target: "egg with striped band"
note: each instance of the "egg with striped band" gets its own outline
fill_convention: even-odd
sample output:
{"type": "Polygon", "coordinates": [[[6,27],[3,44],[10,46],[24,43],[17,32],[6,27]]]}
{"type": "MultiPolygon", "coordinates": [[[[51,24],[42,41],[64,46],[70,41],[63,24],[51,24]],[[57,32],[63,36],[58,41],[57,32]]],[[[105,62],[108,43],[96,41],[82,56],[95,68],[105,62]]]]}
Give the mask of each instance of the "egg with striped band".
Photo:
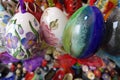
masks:
{"type": "Polygon", "coordinates": [[[73,56],[79,58],[87,58],[91,56],[97,51],[100,46],[104,35],[105,29],[103,16],[99,9],[97,7],[93,6],[90,6],[86,5],[82,7],[75,12],[70,18],[64,30],[63,37],[63,46],[66,52],[67,52],[73,56]]]}

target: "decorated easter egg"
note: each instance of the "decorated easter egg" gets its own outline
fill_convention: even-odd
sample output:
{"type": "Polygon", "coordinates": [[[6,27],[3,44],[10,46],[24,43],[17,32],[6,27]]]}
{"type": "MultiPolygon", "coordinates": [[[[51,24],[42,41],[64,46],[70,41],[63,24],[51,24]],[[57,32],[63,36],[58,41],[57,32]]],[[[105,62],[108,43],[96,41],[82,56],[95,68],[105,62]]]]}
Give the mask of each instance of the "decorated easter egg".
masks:
{"type": "Polygon", "coordinates": [[[67,18],[59,8],[55,7],[50,7],[46,9],[43,13],[41,17],[41,22],[40,20],[42,35],[42,37],[49,45],[57,47],[61,47],[62,45],[62,39],[63,31],[68,20],[67,18]]]}
{"type": "Polygon", "coordinates": [[[4,45],[4,41],[3,38],[5,32],[5,28],[8,22],[11,17],[11,15],[5,11],[5,10],[1,4],[0,6],[0,46],[3,46],[4,45]]]}
{"type": "Polygon", "coordinates": [[[120,57],[120,3],[118,8],[117,6],[113,11],[110,16],[106,21],[106,32],[105,37],[103,43],[103,50],[112,55],[113,56],[118,56],[119,55],[120,57]]]}
{"type": "Polygon", "coordinates": [[[63,37],[63,46],[66,51],[73,56],[79,58],[85,58],[89,57],[95,53],[100,46],[101,44],[105,28],[104,25],[104,20],[102,14],[98,8],[94,6],[90,6],[86,5],[76,11],[71,17],[68,22],[64,30],[63,37]]]}
{"type": "Polygon", "coordinates": [[[8,53],[12,55],[14,57],[18,59],[25,59],[29,58],[33,56],[37,53],[39,53],[39,45],[40,39],[39,32],[37,32],[41,29],[38,27],[40,27],[39,23],[35,17],[31,14],[27,12],[26,13],[22,13],[20,12],[16,14],[10,19],[10,20],[6,27],[5,39],[6,41],[6,46],[8,53]]]}
{"type": "Polygon", "coordinates": [[[18,2],[18,0],[1,0],[1,2],[2,4],[9,14],[14,15],[16,6],[18,2]]]}

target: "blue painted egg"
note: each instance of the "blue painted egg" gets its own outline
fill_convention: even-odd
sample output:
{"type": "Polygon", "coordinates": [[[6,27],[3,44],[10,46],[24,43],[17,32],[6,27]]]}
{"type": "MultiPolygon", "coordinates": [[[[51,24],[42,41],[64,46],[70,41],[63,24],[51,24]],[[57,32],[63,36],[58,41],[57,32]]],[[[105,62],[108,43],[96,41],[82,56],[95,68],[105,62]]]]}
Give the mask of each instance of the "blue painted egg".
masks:
{"type": "Polygon", "coordinates": [[[99,9],[97,7],[93,6],[90,6],[86,5],[84,6],[79,9],[72,15],[67,24],[64,30],[63,37],[63,46],[66,52],[67,52],[73,56],[79,58],[87,58],[91,56],[98,50],[100,46],[104,35],[105,29],[104,21],[103,16],[99,9]]]}

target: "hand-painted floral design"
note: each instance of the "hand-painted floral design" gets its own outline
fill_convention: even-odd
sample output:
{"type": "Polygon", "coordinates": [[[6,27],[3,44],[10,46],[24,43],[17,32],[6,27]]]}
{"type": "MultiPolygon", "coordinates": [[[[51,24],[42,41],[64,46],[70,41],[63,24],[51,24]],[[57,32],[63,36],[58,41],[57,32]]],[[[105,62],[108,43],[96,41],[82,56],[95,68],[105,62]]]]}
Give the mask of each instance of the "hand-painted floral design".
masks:
{"type": "Polygon", "coordinates": [[[18,25],[18,32],[21,34],[25,33],[24,32],[24,31],[21,25],[19,23],[18,25]]]}
{"type": "Polygon", "coordinates": [[[41,48],[40,50],[41,44],[35,43],[33,47],[31,48],[31,52],[35,54],[32,54],[32,56],[38,56],[40,52],[41,48]]]}
{"type": "Polygon", "coordinates": [[[22,56],[26,55],[25,54],[22,50],[19,55],[22,56]]]}
{"type": "Polygon", "coordinates": [[[50,29],[54,30],[58,28],[58,19],[54,20],[56,21],[51,21],[49,27],[50,25],[50,29]]]}
{"type": "Polygon", "coordinates": [[[39,25],[38,24],[36,20],[37,19],[34,19],[34,23],[35,27],[39,25]]]}
{"type": "Polygon", "coordinates": [[[12,36],[12,33],[8,33],[6,37],[7,45],[5,45],[9,48],[11,48],[16,49],[18,41],[18,38],[16,36],[12,36]]]}
{"type": "Polygon", "coordinates": [[[3,23],[7,24],[10,18],[10,16],[6,15],[4,15],[3,22],[3,23]]]}
{"type": "Polygon", "coordinates": [[[27,34],[26,32],[26,38],[23,38],[21,41],[22,45],[26,48],[24,49],[29,49],[34,45],[36,41],[36,37],[32,32],[28,32],[27,34]]]}
{"type": "Polygon", "coordinates": [[[41,24],[41,29],[42,39],[44,39],[49,45],[56,46],[58,45],[58,37],[57,39],[53,33],[52,34],[50,27],[49,29],[48,25],[46,25],[43,21],[41,24]]]}

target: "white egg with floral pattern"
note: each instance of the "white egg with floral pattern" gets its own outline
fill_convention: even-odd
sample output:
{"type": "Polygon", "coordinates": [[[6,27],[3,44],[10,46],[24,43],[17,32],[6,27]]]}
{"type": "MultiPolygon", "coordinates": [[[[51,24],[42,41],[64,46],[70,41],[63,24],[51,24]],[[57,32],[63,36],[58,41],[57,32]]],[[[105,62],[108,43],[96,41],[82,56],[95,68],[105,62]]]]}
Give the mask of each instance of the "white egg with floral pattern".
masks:
{"type": "Polygon", "coordinates": [[[55,7],[50,7],[46,9],[45,10],[42,15],[41,17],[40,24],[41,25],[40,29],[41,27],[42,37],[43,35],[42,39],[46,41],[45,42],[49,44],[51,46],[57,47],[61,47],[62,45],[62,39],[63,31],[65,27],[66,23],[67,25],[68,18],[67,17],[59,8],[55,7]]]}
{"type": "Polygon", "coordinates": [[[14,57],[18,59],[27,59],[36,55],[36,53],[38,53],[40,49],[39,50],[40,36],[39,32],[40,30],[40,25],[36,18],[31,14],[27,12],[25,13],[17,12],[19,13],[17,13],[13,16],[9,22],[6,27],[5,37],[6,45],[7,50],[8,48],[8,53],[10,54],[14,57]]]}

